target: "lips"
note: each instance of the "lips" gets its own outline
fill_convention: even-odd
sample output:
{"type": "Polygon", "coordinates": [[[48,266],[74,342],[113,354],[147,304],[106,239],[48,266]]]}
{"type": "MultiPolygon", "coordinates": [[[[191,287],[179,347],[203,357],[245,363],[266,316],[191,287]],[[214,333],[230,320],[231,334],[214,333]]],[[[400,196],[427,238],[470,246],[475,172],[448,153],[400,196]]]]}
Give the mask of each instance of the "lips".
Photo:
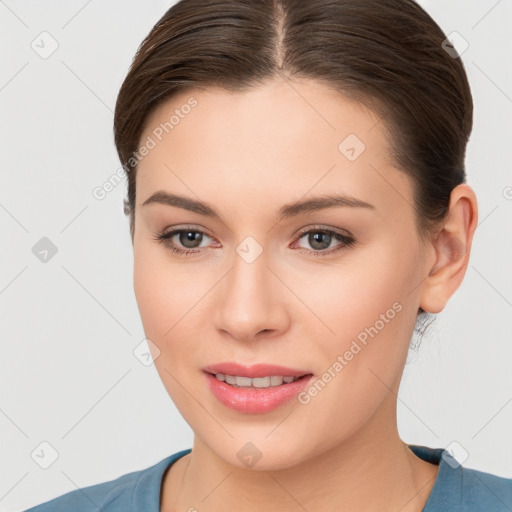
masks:
{"type": "Polygon", "coordinates": [[[261,413],[268,412],[286,403],[303,390],[313,377],[310,371],[290,368],[276,365],[260,364],[248,367],[234,363],[221,363],[202,368],[209,388],[215,397],[224,405],[238,412],[249,413],[261,413]]]}

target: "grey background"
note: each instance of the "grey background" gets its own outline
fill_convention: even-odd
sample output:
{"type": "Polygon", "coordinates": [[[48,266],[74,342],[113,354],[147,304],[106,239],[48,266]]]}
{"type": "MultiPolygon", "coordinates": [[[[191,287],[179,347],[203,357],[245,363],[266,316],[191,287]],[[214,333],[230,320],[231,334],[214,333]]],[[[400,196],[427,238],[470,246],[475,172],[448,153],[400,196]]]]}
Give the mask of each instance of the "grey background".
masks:
{"type": "MultiPolygon", "coordinates": [[[[48,2],[0,0],[0,49],[1,162],[0,215],[3,248],[0,252],[1,357],[0,450],[0,511],[21,510],[71,490],[107,480],[146,467],[179,450],[192,446],[192,433],[170,400],[153,365],[146,366],[132,353],[145,339],[131,283],[133,259],[127,219],[121,210],[126,191],[125,181],[99,201],[91,192],[119,170],[111,132],[115,97],[136,49],[148,31],[173,2],[73,0],[48,2]],[[58,250],[43,263],[32,250],[46,236],[58,250]],[[47,441],[59,456],[46,470],[40,466],[51,462],[52,449],[40,444],[47,441]],[[39,54],[50,51],[55,40],[59,48],[45,59],[39,54]]],[[[512,349],[511,336],[512,281],[509,266],[512,259],[512,176],[510,171],[512,131],[512,54],[511,41],[512,1],[433,0],[420,2],[448,34],[456,30],[470,45],[462,55],[468,73],[475,102],[474,130],[468,147],[467,176],[479,199],[479,223],[465,280],[424,339],[419,352],[410,352],[398,400],[399,430],[404,441],[436,447],[454,446],[466,465],[512,478],[512,349]]]]}

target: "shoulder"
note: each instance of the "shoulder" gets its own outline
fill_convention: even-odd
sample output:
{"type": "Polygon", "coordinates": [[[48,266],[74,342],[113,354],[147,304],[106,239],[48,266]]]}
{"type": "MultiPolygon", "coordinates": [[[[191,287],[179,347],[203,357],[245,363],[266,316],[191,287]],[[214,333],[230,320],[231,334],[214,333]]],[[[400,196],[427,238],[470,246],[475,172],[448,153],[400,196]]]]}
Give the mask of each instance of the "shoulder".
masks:
{"type": "Polygon", "coordinates": [[[506,478],[497,475],[474,469],[464,467],[462,470],[462,478],[463,500],[466,512],[472,512],[492,510],[494,512],[510,512],[512,509],[512,478],[506,478]]]}
{"type": "Polygon", "coordinates": [[[441,448],[434,448],[418,445],[409,445],[412,451],[422,459],[428,462],[439,465],[439,469],[437,477],[426,504],[422,512],[512,512],[512,479],[464,466],[458,462],[449,449],[441,448]]]}
{"type": "Polygon", "coordinates": [[[144,469],[128,473],[112,480],[77,489],[26,510],[24,512],[99,512],[126,512],[139,509],[142,504],[149,512],[155,505],[158,509],[162,477],[167,468],[180,457],[191,451],[183,450],[165,458],[152,466],[144,469]]]}
{"type": "Polygon", "coordinates": [[[123,475],[113,480],[77,489],[38,505],[29,509],[24,512],[53,512],[68,511],[85,512],[102,510],[115,512],[121,507],[129,511],[129,505],[130,495],[142,471],[135,472],[123,475]]]}

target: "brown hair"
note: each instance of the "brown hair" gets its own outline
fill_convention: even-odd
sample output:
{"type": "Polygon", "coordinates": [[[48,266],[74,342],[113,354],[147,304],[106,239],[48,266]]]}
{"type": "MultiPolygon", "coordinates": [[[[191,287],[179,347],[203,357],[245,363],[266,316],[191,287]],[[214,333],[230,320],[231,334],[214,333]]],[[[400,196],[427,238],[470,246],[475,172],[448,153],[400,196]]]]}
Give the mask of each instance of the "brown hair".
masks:
{"type": "Polygon", "coordinates": [[[383,118],[389,137],[392,154],[398,168],[412,177],[414,185],[414,202],[418,231],[423,238],[444,219],[453,187],[465,181],[464,161],[466,144],[472,128],[473,103],[467,77],[460,58],[444,49],[446,36],[437,24],[421,7],[411,0],[181,0],[171,7],[156,24],[140,46],[118,95],[114,119],[114,132],[117,151],[128,178],[128,197],[125,201],[125,211],[130,217],[130,232],[134,236],[136,154],[149,114],[165,100],[189,87],[218,86],[230,91],[242,91],[265,83],[279,74],[288,79],[299,78],[319,81],[364,104],[383,118]]]}

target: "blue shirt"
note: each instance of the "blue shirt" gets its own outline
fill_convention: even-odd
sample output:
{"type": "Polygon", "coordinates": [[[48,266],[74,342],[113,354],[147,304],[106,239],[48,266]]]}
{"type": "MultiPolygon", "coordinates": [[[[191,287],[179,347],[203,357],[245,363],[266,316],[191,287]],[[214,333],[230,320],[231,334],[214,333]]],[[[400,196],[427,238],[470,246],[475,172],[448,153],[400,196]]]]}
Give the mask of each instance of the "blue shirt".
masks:
{"type": "MultiPolygon", "coordinates": [[[[463,467],[445,449],[413,445],[408,446],[421,459],[440,466],[436,480],[422,512],[512,512],[512,479],[500,477],[489,473],[463,467]]],[[[167,468],[179,458],[191,452],[191,448],[176,453],[145,469],[125,474],[113,480],[71,491],[61,496],[29,509],[24,512],[160,512],[160,496],[162,479],[167,468]]]]}

